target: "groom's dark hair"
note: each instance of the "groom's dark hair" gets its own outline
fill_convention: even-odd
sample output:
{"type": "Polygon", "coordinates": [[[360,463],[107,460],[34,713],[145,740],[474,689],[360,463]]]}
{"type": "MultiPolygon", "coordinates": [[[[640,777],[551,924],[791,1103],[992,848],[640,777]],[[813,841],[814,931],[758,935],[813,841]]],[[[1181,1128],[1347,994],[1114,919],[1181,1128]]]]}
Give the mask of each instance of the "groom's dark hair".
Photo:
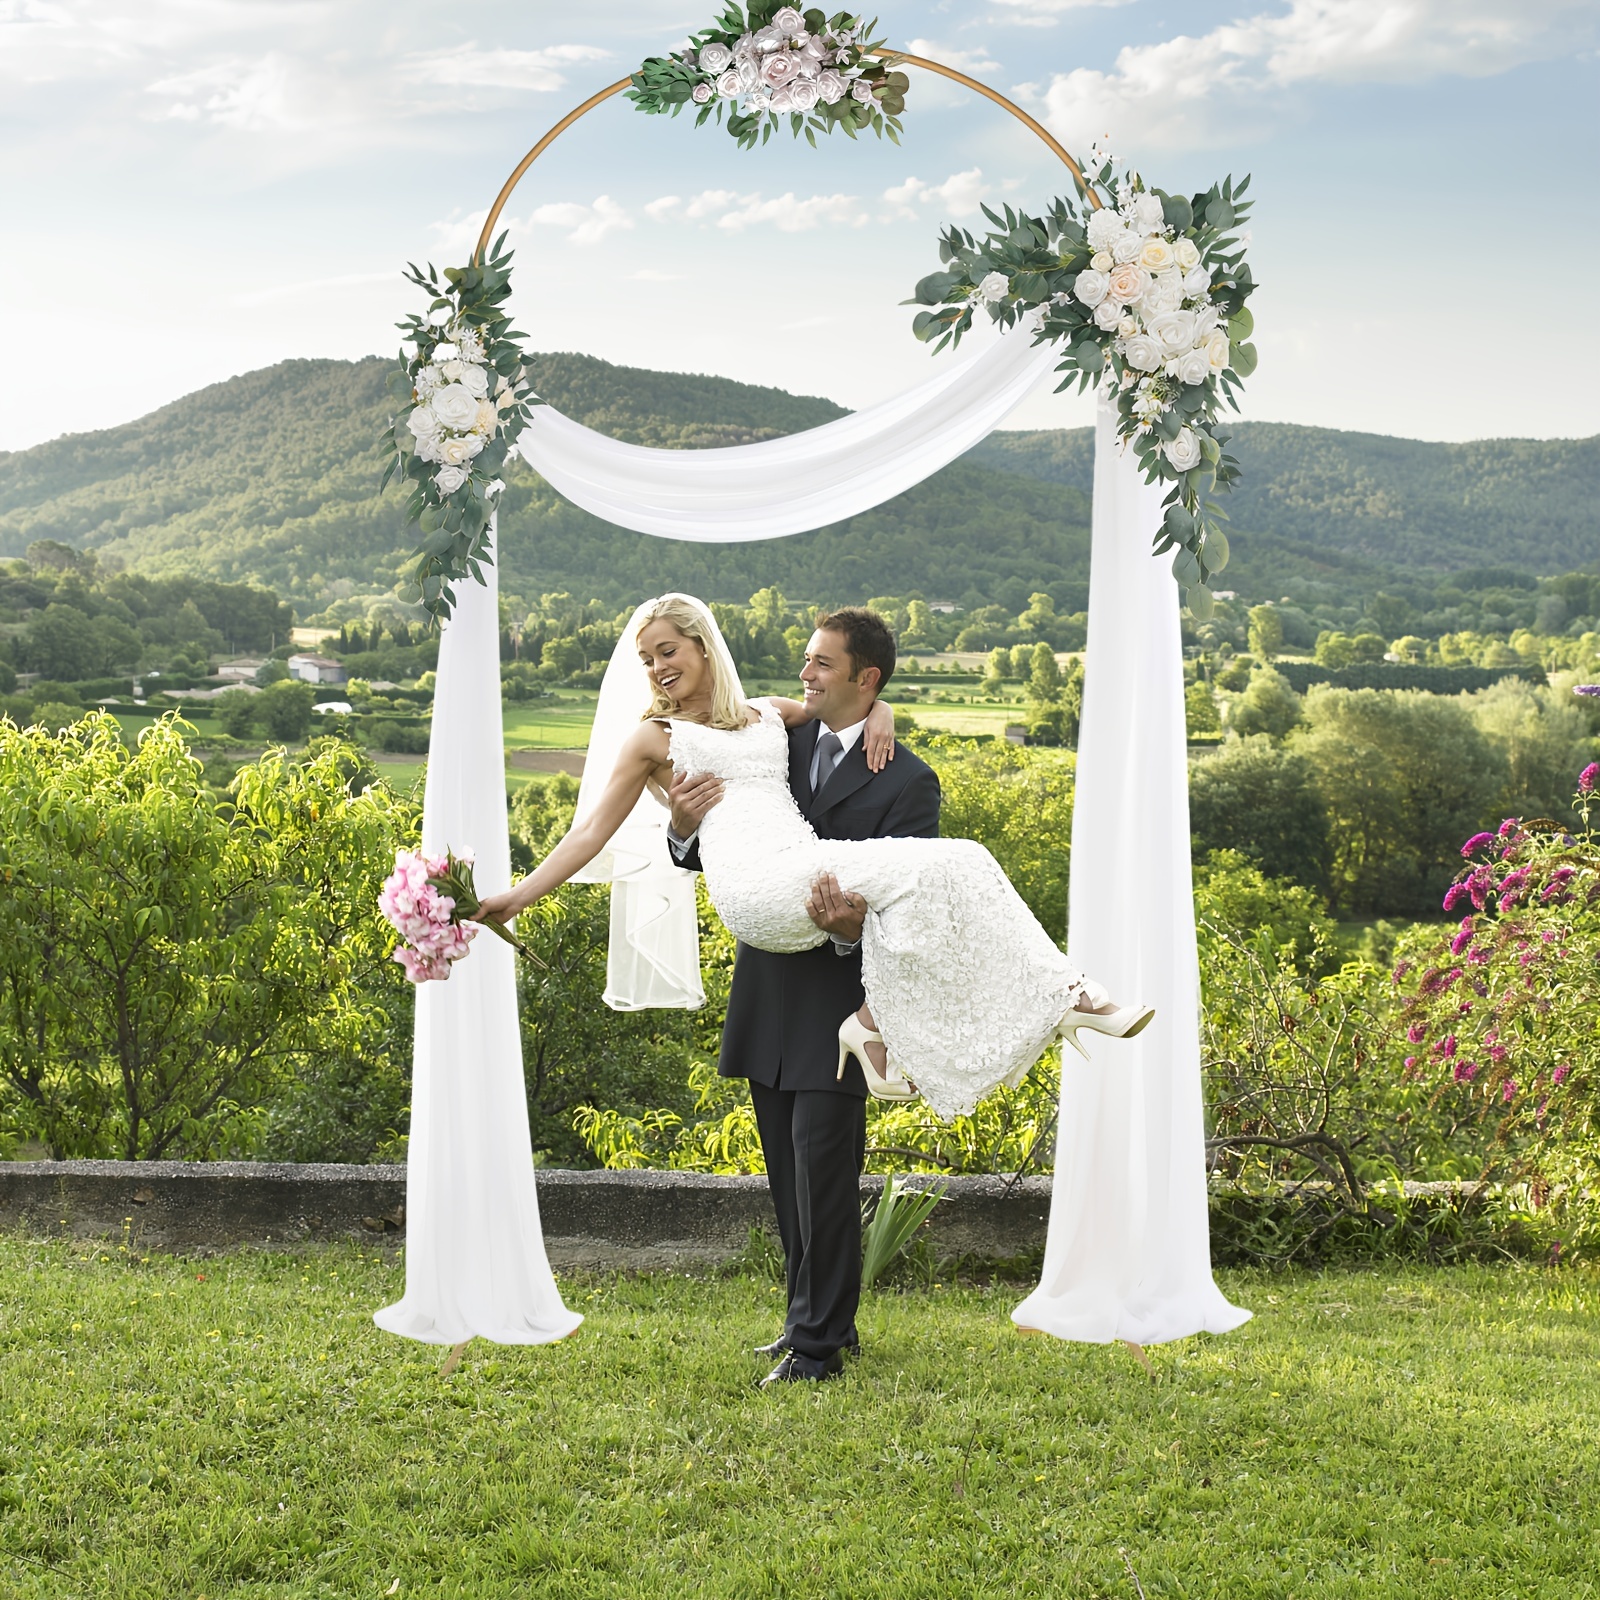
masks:
{"type": "Polygon", "coordinates": [[[893,675],[896,664],[896,647],[894,635],[888,623],[879,613],[864,607],[847,607],[819,616],[815,623],[816,630],[836,632],[844,638],[851,661],[851,680],[856,680],[864,668],[874,667],[879,670],[878,692],[882,691],[893,675]]]}

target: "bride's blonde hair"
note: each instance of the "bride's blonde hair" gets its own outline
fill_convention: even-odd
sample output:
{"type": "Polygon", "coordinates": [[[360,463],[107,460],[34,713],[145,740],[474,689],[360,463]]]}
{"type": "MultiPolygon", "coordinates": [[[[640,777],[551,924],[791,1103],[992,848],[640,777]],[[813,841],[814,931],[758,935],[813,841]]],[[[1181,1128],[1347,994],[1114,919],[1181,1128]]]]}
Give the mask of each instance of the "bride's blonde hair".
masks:
{"type": "MultiPolygon", "coordinates": [[[[748,716],[742,685],[709,632],[704,614],[683,599],[666,596],[649,603],[639,622],[639,634],[653,621],[662,620],[670,623],[679,633],[701,644],[712,675],[711,713],[707,725],[721,729],[735,729],[747,726],[748,716]]],[[[641,720],[675,715],[678,704],[652,683],[653,697],[641,720]]]]}

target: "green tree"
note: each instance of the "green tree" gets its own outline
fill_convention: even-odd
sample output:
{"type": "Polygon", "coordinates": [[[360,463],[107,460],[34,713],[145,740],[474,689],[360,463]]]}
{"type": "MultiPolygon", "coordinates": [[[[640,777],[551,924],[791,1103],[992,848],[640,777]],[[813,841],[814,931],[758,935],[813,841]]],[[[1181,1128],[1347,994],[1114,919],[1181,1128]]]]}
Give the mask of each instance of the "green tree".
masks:
{"type": "Polygon", "coordinates": [[[1244,738],[1262,734],[1281,741],[1299,724],[1302,714],[1302,702],[1282,675],[1269,665],[1256,668],[1244,693],[1229,707],[1229,728],[1244,738]]]}
{"type": "Polygon", "coordinates": [[[1251,607],[1248,613],[1248,649],[1263,661],[1270,661],[1283,650],[1285,639],[1282,619],[1275,607],[1265,604],[1251,607]]]}
{"type": "Polygon", "coordinates": [[[1292,736],[1288,747],[1309,761],[1329,820],[1332,899],[1343,914],[1426,914],[1435,910],[1458,862],[1458,843],[1486,817],[1506,780],[1506,762],[1474,724],[1470,711],[1460,701],[1413,691],[1335,689],[1314,685],[1305,699],[1306,728],[1292,736]]]}
{"type": "Polygon", "coordinates": [[[294,680],[284,680],[270,685],[255,698],[257,718],[270,739],[290,744],[302,741],[309,735],[312,721],[315,691],[312,685],[294,680]]]}
{"type": "Polygon", "coordinates": [[[1215,851],[1236,851],[1270,877],[1290,880],[1320,890],[1327,882],[1329,836],[1327,815],[1307,758],[1275,745],[1265,734],[1248,737],[1231,737],[1218,752],[1193,760],[1190,771],[1190,822],[1198,860],[1215,851]]]}
{"type": "Polygon", "coordinates": [[[220,695],[213,704],[213,710],[225,733],[236,739],[248,740],[255,729],[257,721],[256,695],[240,687],[220,695]]]}
{"type": "Polygon", "coordinates": [[[558,637],[547,639],[542,649],[541,664],[552,669],[564,680],[584,667],[584,655],[583,648],[575,637],[558,637]]]}
{"type": "Polygon", "coordinates": [[[1028,693],[1030,701],[1040,706],[1052,706],[1058,703],[1062,681],[1059,665],[1050,646],[1041,642],[1032,649],[1029,664],[1028,693]]]}
{"type": "Polygon", "coordinates": [[[57,1157],[213,1158],[252,1148],[266,1103],[311,1062],[359,1062],[394,1037],[393,1010],[405,985],[386,958],[393,942],[374,902],[395,847],[415,826],[414,814],[378,789],[353,798],[335,752],[298,764],[273,755],[239,773],[230,800],[219,801],[205,785],[176,718],[163,718],[131,750],[113,719],[98,711],[59,737],[0,723],[0,830],[8,844],[0,882],[0,1114],[14,1131],[43,1141],[57,1157]]]}
{"type": "Polygon", "coordinates": [[[1189,734],[1217,732],[1221,726],[1215,697],[1209,684],[1202,679],[1185,686],[1186,727],[1189,734]]]}
{"type": "Polygon", "coordinates": [[[996,647],[990,651],[987,663],[983,687],[985,694],[992,698],[997,698],[1003,693],[1004,681],[1010,672],[1010,651],[1003,647],[996,647]]]}
{"type": "Polygon", "coordinates": [[[23,658],[29,668],[52,680],[75,681],[104,676],[118,667],[132,667],[141,650],[137,634],[113,618],[94,619],[72,606],[53,602],[30,619],[23,640],[23,658]]]}
{"type": "Polygon", "coordinates": [[[1029,596],[1029,606],[1017,617],[1017,626],[1022,631],[1051,639],[1058,620],[1055,602],[1052,596],[1045,592],[1035,592],[1029,596]]]}
{"type": "Polygon", "coordinates": [[[1501,757],[1506,782],[1494,799],[1488,821],[1507,816],[1522,818],[1552,817],[1574,828],[1579,820],[1572,806],[1572,775],[1593,758],[1597,750],[1577,699],[1548,687],[1537,687],[1521,679],[1507,678],[1467,698],[1473,722],[1501,757]]]}
{"type": "Polygon", "coordinates": [[[1010,647],[1008,652],[1009,664],[1008,677],[1022,681],[1025,685],[1031,676],[1034,647],[1028,645],[1020,644],[1010,647]]]}
{"type": "Polygon", "coordinates": [[[931,640],[934,630],[933,614],[925,600],[913,599],[907,603],[904,633],[904,642],[908,644],[925,644],[931,640]]]}

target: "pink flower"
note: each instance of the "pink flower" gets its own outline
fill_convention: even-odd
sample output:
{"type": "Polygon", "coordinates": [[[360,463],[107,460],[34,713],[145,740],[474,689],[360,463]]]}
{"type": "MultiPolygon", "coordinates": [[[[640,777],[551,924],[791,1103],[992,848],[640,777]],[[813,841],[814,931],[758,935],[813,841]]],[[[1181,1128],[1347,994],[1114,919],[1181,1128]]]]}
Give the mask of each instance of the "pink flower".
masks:
{"type": "Polygon", "coordinates": [[[1460,1060],[1454,1068],[1454,1079],[1459,1082],[1472,1080],[1477,1070],[1477,1064],[1469,1060],[1460,1060]]]}
{"type": "Polygon", "coordinates": [[[1426,1038],[1428,1029],[1423,1022],[1412,1023],[1407,1032],[1408,1042],[1420,1042],[1426,1038]]]}
{"type": "Polygon", "coordinates": [[[1556,1068],[1552,1074],[1552,1084],[1558,1086],[1562,1083],[1569,1072],[1570,1068],[1568,1064],[1564,1063],[1556,1068]]]}
{"type": "Polygon", "coordinates": [[[1466,946],[1470,944],[1474,935],[1474,918],[1469,915],[1462,920],[1459,930],[1450,943],[1450,950],[1453,955],[1459,955],[1466,946]]]}
{"type": "Polygon", "coordinates": [[[1488,832],[1479,832],[1463,844],[1460,854],[1465,858],[1469,858],[1479,849],[1494,842],[1495,835],[1488,832]]]}
{"type": "Polygon", "coordinates": [[[778,50],[771,53],[762,65],[762,74],[765,81],[770,87],[777,87],[788,84],[798,73],[799,63],[794,54],[786,50],[778,50]]]}
{"type": "Polygon", "coordinates": [[[1405,1068],[1409,1070],[1415,1066],[1417,1059],[1415,1056],[1407,1056],[1404,1061],[1405,1068]]]}
{"type": "MultiPolygon", "coordinates": [[[[1600,778],[1600,761],[1588,765],[1579,776],[1578,789],[1581,794],[1593,793],[1600,778]]],[[[1600,686],[1585,686],[1577,692],[1595,692],[1600,686]]]]}
{"type": "Polygon", "coordinates": [[[1502,1086],[1502,1104],[1509,1103],[1514,1097],[1517,1091],[1517,1083],[1513,1080],[1507,1079],[1502,1086]]]}

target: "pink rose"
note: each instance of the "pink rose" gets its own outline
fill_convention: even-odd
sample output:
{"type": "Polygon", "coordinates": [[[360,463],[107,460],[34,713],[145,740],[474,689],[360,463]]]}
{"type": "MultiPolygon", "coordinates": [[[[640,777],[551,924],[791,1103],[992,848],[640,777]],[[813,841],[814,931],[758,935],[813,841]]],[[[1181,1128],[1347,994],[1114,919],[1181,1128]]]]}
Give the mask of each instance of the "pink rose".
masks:
{"type": "Polygon", "coordinates": [[[854,100],[863,103],[870,102],[873,98],[872,86],[867,80],[858,78],[853,84],[851,90],[851,95],[854,100]]]}
{"type": "Polygon", "coordinates": [[[714,92],[711,84],[702,80],[695,85],[691,93],[691,97],[694,103],[703,105],[711,100],[714,92]]]}
{"type": "Polygon", "coordinates": [[[768,109],[775,113],[786,113],[796,109],[793,99],[793,89],[788,85],[780,85],[770,91],[770,99],[768,105],[768,109]]]}
{"type": "Polygon", "coordinates": [[[1134,263],[1126,263],[1114,267],[1107,280],[1108,295],[1120,304],[1127,305],[1137,302],[1144,296],[1151,282],[1150,275],[1141,267],[1134,263]]]}
{"type": "Polygon", "coordinates": [[[790,6],[779,9],[773,17],[771,25],[787,36],[793,36],[804,31],[804,19],[802,13],[796,8],[790,6]]]}
{"type": "Polygon", "coordinates": [[[821,72],[816,81],[817,91],[822,102],[831,105],[835,104],[846,95],[846,85],[844,80],[836,70],[830,68],[821,72]]]}
{"type": "Polygon", "coordinates": [[[793,110],[803,113],[809,112],[815,108],[820,98],[817,83],[802,79],[788,87],[793,110]]]}
{"type": "Polygon", "coordinates": [[[768,85],[775,88],[789,83],[798,73],[798,64],[791,53],[786,50],[779,50],[770,55],[764,63],[762,69],[763,77],[768,85]]]}

